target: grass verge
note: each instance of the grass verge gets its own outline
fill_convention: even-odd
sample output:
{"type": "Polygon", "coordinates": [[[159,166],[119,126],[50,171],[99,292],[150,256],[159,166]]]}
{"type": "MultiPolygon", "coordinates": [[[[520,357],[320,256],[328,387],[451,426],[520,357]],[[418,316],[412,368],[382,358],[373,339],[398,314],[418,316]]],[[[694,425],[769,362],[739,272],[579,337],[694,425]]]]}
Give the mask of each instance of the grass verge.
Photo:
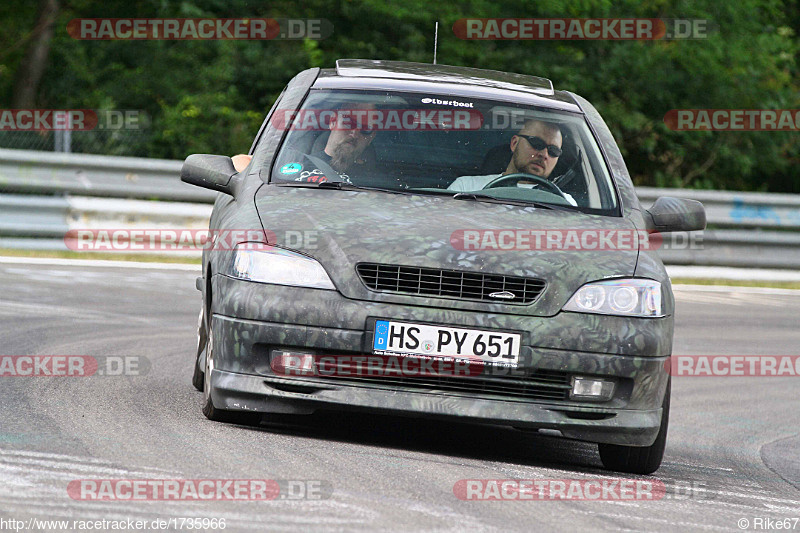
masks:
{"type": "Polygon", "coordinates": [[[752,280],[739,280],[721,279],[715,278],[711,279],[707,278],[683,278],[677,277],[671,279],[672,285],[698,285],[721,286],[763,287],[770,288],[793,289],[800,289],[800,281],[774,281],[752,280]]]}

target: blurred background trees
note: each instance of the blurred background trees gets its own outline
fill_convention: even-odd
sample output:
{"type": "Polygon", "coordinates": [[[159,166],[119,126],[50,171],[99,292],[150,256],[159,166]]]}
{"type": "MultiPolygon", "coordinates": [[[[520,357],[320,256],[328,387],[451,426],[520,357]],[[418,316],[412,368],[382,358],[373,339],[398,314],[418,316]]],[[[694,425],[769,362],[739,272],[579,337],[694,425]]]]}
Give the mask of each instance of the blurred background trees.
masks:
{"type": "MultiPolygon", "coordinates": [[[[18,0],[0,5],[0,108],[29,107],[48,109],[137,109],[149,115],[147,127],[137,132],[110,132],[90,139],[73,134],[73,151],[179,159],[196,152],[231,154],[246,151],[265,114],[288,80],[299,71],[312,66],[333,67],[337,58],[367,58],[431,62],[434,22],[439,21],[439,62],[544,76],[552,79],[557,88],[577,92],[595,104],[615,134],[637,185],[800,192],[800,134],[796,132],[673,132],[662,121],[667,110],[687,108],[800,109],[800,77],[798,73],[800,10],[799,0],[636,0],[545,0],[525,3],[509,0],[472,0],[461,2],[408,0],[394,4],[380,0],[310,0],[300,4],[287,0],[265,3],[213,0],[102,0],[18,0]],[[70,38],[65,27],[72,18],[124,18],[258,17],[279,18],[325,18],[333,24],[334,34],[322,40],[218,41],[83,41],[70,38]],[[718,28],[705,39],[661,41],[467,41],[456,38],[451,28],[458,19],[490,17],[627,17],[708,19],[718,28]]],[[[1,147],[53,149],[47,134],[6,132],[0,135],[1,147]]]]}

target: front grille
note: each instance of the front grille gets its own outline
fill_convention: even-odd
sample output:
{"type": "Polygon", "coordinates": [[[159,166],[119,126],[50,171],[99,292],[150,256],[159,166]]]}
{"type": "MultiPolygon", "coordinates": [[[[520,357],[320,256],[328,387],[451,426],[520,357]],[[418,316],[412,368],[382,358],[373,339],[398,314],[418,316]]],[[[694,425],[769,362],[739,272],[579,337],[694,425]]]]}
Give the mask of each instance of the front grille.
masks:
{"type": "MultiPolygon", "coordinates": [[[[398,386],[419,391],[433,392],[456,396],[494,398],[501,397],[505,399],[567,401],[571,387],[569,374],[563,372],[547,370],[532,370],[524,376],[492,376],[458,377],[444,375],[418,376],[382,375],[384,376],[350,375],[344,365],[340,375],[315,376],[312,380],[317,382],[338,383],[354,386],[365,385],[383,388],[393,388],[398,386]]],[[[357,374],[354,366],[351,374],[357,374]]]]}
{"type": "Polygon", "coordinates": [[[356,268],[361,280],[370,290],[403,294],[445,297],[459,299],[514,304],[529,304],[535,301],[545,288],[545,282],[541,279],[451,270],[370,263],[360,263],[356,268]],[[514,295],[514,299],[506,299],[489,296],[492,294],[506,292],[514,295]]]}

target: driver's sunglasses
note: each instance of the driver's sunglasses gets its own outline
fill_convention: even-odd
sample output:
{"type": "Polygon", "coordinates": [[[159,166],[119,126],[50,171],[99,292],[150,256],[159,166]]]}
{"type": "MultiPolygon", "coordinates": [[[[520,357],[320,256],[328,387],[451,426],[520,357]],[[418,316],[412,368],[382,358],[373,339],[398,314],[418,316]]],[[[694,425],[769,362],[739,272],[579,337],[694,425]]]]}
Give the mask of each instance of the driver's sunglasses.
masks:
{"type": "Polygon", "coordinates": [[[519,134],[516,135],[527,140],[533,149],[539,151],[543,150],[546,148],[549,155],[554,158],[559,158],[562,154],[562,149],[557,146],[552,144],[548,145],[546,141],[541,138],[537,136],[530,136],[519,134]]]}

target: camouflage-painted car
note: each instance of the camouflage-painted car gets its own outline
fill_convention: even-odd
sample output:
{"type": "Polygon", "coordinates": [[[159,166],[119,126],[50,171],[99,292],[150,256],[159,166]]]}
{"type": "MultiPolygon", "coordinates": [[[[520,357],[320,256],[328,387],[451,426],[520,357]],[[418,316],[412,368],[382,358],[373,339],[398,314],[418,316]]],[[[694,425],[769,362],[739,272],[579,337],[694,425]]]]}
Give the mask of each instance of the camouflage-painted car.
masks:
{"type": "Polygon", "coordinates": [[[576,94],[554,90],[549,79],[450,66],[340,59],[335,69],[309,69],[295,76],[278,99],[252,144],[250,165],[238,173],[228,156],[192,155],[184,162],[182,181],[219,191],[210,223],[215,245],[203,254],[203,277],[196,283],[203,296],[194,384],[205,395],[203,413],[212,420],[256,422],[266,413],[309,414],[321,409],[360,410],[430,417],[457,418],[529,429],[558,430],[565,437],[598,443],[603,465],[617,471],[651,473],[661,464],[667,432],[674,303],[669,279],[654,246],[653,232],[690,231],[706,227],[703,206],[688,200],[661,198],[647,211],[640,206],[622,156],[606,124],[591,104],[576,94]]]}

